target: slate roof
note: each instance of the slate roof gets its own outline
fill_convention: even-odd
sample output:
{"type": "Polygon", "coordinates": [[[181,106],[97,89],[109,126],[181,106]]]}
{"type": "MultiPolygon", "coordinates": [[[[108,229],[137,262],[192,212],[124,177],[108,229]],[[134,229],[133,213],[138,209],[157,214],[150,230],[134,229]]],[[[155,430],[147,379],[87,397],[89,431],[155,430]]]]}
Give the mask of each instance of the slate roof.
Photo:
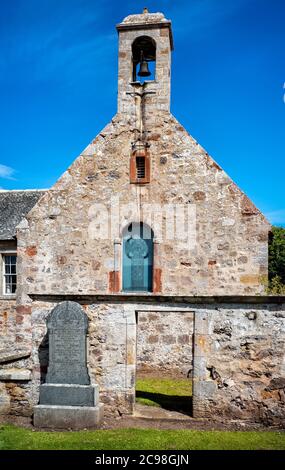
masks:
{"type": "Polygon", "coordinates": [[[16,227],[26,215],[35,205],[39,199],[46,191],[42,190],[20,190],[18,191],[0,191],[0,240],[12,240],[16,235],[16,227]]]}

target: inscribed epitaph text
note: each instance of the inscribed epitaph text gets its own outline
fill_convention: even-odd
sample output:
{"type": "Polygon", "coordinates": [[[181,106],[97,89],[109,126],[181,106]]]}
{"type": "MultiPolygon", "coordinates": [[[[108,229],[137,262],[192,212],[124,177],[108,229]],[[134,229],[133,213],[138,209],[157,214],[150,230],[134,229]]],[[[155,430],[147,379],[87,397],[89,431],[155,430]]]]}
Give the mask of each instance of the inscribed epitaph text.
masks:
{"type": "Polygon", "coordinates": [[[77,384],[86,385],[90,384],[87,368],[86,349],[86,337],[88,326],[88,318],[78,303],[67,301],[56,306],[49,316],[47,324],[49,337],[49,365],[46,379],[46,383],[61,384],[77,384]]]}

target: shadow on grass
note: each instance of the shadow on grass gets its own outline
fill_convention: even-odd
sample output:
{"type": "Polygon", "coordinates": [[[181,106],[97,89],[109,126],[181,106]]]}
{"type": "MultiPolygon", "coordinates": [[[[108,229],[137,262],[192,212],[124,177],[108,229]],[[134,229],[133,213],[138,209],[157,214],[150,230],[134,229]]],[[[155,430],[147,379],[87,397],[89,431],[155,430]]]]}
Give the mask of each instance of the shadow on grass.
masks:
{"type": "Polygon", "coordinates": [[[164,394],[147,392],[143,391],[136,391],[136,398],[141,400],[137,400],[143,404],[143,400],[149,400],[153,402],[162,408],[170,411],[174,411],[182,413],[187,415],[192,416],[192,396],[184,396],[168,395],[164,394]]]}

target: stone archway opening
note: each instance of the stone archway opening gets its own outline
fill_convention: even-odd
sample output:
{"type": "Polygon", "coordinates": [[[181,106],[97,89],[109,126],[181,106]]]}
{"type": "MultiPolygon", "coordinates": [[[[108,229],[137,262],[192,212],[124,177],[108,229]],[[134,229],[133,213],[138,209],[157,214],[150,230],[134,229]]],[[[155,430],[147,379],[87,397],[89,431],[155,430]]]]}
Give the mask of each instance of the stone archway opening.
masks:
{"type": "Polygon", "coordinates": [[[194,313],[187,311],[136,311],[136,396],[135,413],[143,414],[147,416],[175,417],[181,415],[192,416],[193,365],[194,333],[194,313]]]}

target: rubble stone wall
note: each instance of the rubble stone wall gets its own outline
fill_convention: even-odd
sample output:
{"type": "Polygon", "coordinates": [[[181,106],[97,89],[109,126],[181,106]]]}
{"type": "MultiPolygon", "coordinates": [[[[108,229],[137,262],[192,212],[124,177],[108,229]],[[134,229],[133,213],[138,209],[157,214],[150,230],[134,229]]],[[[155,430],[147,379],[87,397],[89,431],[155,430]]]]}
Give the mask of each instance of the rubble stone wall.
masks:
{"type": "Polygon", "coordinates": [[[16,325],[21,319],[17,317],[16,308],[16,300],[6,300],[3,296],[0,300],[0,351],[9,348],[13,349],[13,345],[15,345],[16,339],[16,325]]]}
{"type": "Polygon", "coordinates": [[[30,404],[31,390],[31,376],[32,364],[29,358],[30,354],[30,349],[23,345],[17,333],[22,321],[21,311],[17,313],[16,304],[16,300],[2,298],[0,301],[0,414],[12,414],[29,415],[33,412],[30,404]]]}
{"type": "Polygon", "coordinates": [[[137,374],[159,377],[165,376],[182,377],[192,376],[193,364],[193,346],[194,316],[194,312],[176,312],[166,311],[162,312],[154,310],[145,313],[141,311],[137,312],[137,374]]]}
{"type": "MultiPolygon", "coordinates": [[[[88,343],[88,365],[91,381],[100,385],[100,399],[105,405],[105,416],[114,416],[133,412],[135,401],[135,390],[136,374],[140,364],[140,357],[136,355],[141,345],[137,340],[138,325],[137,320],[141,314],[150,333],[154,326],[153,315],[165,316],[165,325],[170,325],[170,316],[173,324],[187,324],[193,317],[194,327],[193,413],[195,417],[205,417],[224,420],[237,419],[285,427],[285,302],[271,303],[220,303],[213,298],[211,302],[199,304],[195,300],[186,302],[162,302],[153,298],[144,303],[143,299],[127,298],[120,302],[120,296],[116,296],[116,302],[109,299],[80,301],[89,318],[88,343]]],[[[31,355],[15,362],[13,367],[29,372],[30,376],[13,375],[13,380],[1,380],[0,402],[2,406],[2,413],[31,414],[33,406],[38,403],[39,384],[44,381],[48,363],[48,343],[46,335],[46,318],[57,302],[34,300],[31,317],[32,330],[31,355]]],[[[156,354],[166,354],[166,341],[154,352],[153,362],[160,361],[156,354]]],[[[168,355],[169,365],[177,366],[177,355],[168,355]]],[[[178,331],[173,328],[173,337],[179,338],[178,331]]],[[[1,370],[12,367],[2,363],[1,370]]],[[[189,349],[189,364],[192,357],[189,349]]]]}
{"type": "Polygon", "coordinates": [[[200,310],[195,319],[194,398],[194,416],[210,417],[218,415],[225,419],[241,419],[259,422],[269,425],[280,425],[285,426],[285,304],[281,305],[231,305],[221,308],[200,310]]]}

